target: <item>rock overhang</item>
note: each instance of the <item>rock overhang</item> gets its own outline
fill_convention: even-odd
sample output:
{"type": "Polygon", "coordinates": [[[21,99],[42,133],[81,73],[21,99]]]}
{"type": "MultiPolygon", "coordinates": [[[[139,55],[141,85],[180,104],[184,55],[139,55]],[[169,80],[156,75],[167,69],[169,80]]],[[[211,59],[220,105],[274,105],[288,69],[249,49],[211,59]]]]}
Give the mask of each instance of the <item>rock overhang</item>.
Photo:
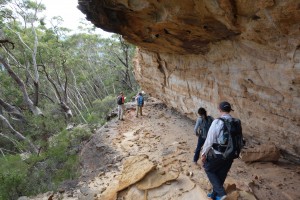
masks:
{"type": "Polygon", "coordinates": [[[219,101],[226,99],[234,104],[236,116],[242,119],[245,130],[249,136],[262,142],[271,141],[295,158],[300,158],[299,136],[300,120],[300,13],[300,0],[255,0],[251,1],[243,0],[215,0],[185,1],[173,0],[169,1],[153,0],[79,0],[79,8],[94,25],[107,31],[121,34],[125,39],[139,47],[138,53],[135,60],[135,76],[143,88],[154,96],[159,98],[171,106],[193,118],[198,107],[203,106],[207,108],[209,113],[218,116],[216,106],[219,101]]]}
{"type": "MultiPolygon", "coordinates": [[[[213,6],[207,1],[200,1],[200,3],[196,3],[192,1],[113,1],[87,1],[81,0],[78,7],[86,15],[88,20],[92,22],[96,26],[110,32],[114,32],[123,35],[125,39],[136,45],[152,51],[159,52],[186,54],[205,54],[209,48],[209,43],[231,38],[241,34],[237,27],[235,13],[229,13],[226,20],[220,20],[214,16],[214,12],[219,12],[208,9],[213,6]]],[[[227,4],[228,9],[235,10],[232,4],[227,4]]]]}

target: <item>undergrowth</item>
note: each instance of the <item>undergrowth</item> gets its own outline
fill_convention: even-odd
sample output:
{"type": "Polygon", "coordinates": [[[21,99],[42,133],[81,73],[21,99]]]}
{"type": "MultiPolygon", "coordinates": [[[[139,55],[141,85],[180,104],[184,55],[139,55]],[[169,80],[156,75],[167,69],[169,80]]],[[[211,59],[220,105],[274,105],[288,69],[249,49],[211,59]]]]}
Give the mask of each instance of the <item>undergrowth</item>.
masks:
{"type": "Polygon", "coordinates": [[[21,196],[29,196],[48,191],[55,191],[60,184],[65,180],[73,180],[77,178],[79,173],[78,172],[79,166],[77,153],[79,152],[81,142],[90,138],[91,132],[88,126],[76,127],[71,131],[63,131],[49,139],[50,143],[47,150],[40,153],[40,155],[29,155],[28,157],[19,155],[10,155],[0,158],[0,200],[16,199],[21,196]]]}

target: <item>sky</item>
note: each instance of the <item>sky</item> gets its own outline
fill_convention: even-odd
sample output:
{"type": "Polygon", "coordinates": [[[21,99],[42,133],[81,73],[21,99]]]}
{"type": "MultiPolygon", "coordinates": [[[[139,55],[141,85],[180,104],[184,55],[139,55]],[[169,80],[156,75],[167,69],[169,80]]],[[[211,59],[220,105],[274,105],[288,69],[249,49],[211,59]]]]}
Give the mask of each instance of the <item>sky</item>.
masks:
{"type": "MultiPolygon", "coordinates": [[[[46,15],[48,20],[55,16],[60,16],[63,18],[64,22],[62,26],[73,30],[76,32],[77,27],[80,25],[80,19],[82,19],[86,20],[86,22],[91,24],[90,22],[85,19],[85,15],[78,9],[77,10],[78,0],[42,0],[42,3],[46,6],[46,10],[45,15],[46,15]]],[[[106,32],[99,28],[97,28],[97,33],[101,34],[104,37],[108,37],[112,34],[107,32],[106,32]]]]}

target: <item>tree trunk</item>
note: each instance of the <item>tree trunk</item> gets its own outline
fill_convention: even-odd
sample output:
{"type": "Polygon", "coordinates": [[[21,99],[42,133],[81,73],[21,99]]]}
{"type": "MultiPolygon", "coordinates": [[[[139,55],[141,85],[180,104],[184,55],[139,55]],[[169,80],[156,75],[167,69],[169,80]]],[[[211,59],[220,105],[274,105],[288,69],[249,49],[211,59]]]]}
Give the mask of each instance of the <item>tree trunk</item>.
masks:
{"type": "Polygon", "coordinates": [[[32,113],[35,115],[43,115],[42,111],[36,106],[34,105],[32,101],[29,97],[27,91],[27,90],[24,83],[15,72],[11,69],[10,65],[7,64],[4,59],[0,56],[0,61],[8,72],[9,74],[15,81],[19,87],[23,94],[23,98],[24,102],[32,113]]]}
{"type": "Polygon", "coordinates": [[[36,153],[38,153],[38,148],[28,139],[20,133],[14,129],[7,119],[1,114],[0,115],[0,119],[11,131],[18,139],[24,141],[28,142],[28,144],[29,144],[31,148],[31,152],[36,153]]]}
{"type": "Polygon", "coordinates": [[[11,105],[5,102],[4,101],[4,100],[0,98],[0,106],[2,106],[6,111],[7,112],[14,117],[19,120],[24,121],[25,121],[24,115],[14,106],[11,105]]]}
{"type": "MultiPolygon", "coordinates": [[[[34,78],[33,83],[34,81],[35,90],[34,105],[37,106],[38,106],[39,98],[39,75],[38,68],[36,60],[37,51],[38,43],[38,38],[32,21],[31,26],[34,37],[34,45],[32,53],[32,57],[34,72],[34,78]]],[[[36,14],[37,10],[36,10],[35,15],[36,17],[36,14]]]]}
{"type": "Polygon", "coordinates": [[[72,98],[71,100],[68,96],[70,103],[71,101],[71,103],[75,108],[78,112],[82,119],[83,119],[84,123],[88,123],[84,117],[81,112],[76,105],[72,100],[72,98]]]}
{"type": "Polygon", "coordinates": [[[55,69],[55,73],[57,77],[58,81],[58,84],[53,80],[46,70],[45,66],[43,65],[42,64],[43,70],[44,72],[48,81],[49,81],[53,88],[55,92],[56,97],[58,98],[60,107],[64,113],[67,120],[68,119],[74,116],[73,115],[72,111],[68,105],[67,101],[68,101],[67,89],[67,85],[68,81],[66,73],[65,74],[66,77],[64,87],[61,84],[56,68],[53,69],[55,69]],[[61,91],[63,92],[60,92],[61,91]],[[64,94],[61,94],[62,93],[64,94]]]}
{"type": "Polygon", "coordinates": [[[82,100],[81,101],[86,110],[88,111],[88,109],[81,94],[78,89],[76,76],[75,75],[71,69],[72,76],[73,74],[74,85],[75,86],[73,86],[80,99],[78,99],[77,95],[75,94],[73,95],[76,95],[77,101],[78,101],[82,100]]]}

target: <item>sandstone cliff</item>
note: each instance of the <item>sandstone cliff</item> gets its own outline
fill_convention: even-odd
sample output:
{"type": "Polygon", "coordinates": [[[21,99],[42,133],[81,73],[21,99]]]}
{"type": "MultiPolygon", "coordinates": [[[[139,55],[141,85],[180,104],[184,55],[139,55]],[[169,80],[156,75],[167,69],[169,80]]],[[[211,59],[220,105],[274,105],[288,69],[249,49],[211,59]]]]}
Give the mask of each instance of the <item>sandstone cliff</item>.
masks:
{"type": "Polygon", "coordinates": [[[262,142],[273,142],[294,159],[299,161],[300,157],[300,57],[300,0],[201,0],[197,1],[187,0],[183,1],[175,0],[166,1],[158,0],[79,0],[79,8],[93,24],[107,31],[118,33],[130,42],[140,47],[135,60],[135,75],[144,90],[190,117],[195,117],[195,111],[200,106],[204,106],[213,116],[218,117],[217,103],[223,100],[233,103],[234,115],[242,120],[244,129],[249,138],[262,142]]]}

